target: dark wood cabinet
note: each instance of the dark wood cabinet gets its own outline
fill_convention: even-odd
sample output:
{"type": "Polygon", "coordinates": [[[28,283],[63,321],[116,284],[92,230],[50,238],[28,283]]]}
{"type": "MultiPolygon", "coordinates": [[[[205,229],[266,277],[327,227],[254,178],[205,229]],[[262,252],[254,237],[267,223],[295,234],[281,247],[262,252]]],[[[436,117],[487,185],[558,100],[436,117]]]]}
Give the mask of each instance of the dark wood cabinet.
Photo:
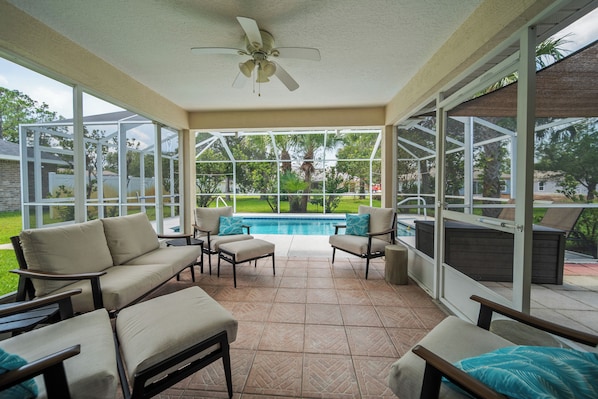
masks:
{"type": "MultiPolygon", "coordinates": [[[[512,282],[513,260],[514,235],[492,229],[460,222],[448,221],[445,225],[445,263],[476,280],[482,281],[512,282]]],[[[565,242],[565,232],[557,229],[534,225],[533,236],[532,267],[532,283],[541,284],[562,284],[563,277],[565,242]]],[[[416,248],[432,258],[434,250],[434,221],[416,221],[416,248]]]]}

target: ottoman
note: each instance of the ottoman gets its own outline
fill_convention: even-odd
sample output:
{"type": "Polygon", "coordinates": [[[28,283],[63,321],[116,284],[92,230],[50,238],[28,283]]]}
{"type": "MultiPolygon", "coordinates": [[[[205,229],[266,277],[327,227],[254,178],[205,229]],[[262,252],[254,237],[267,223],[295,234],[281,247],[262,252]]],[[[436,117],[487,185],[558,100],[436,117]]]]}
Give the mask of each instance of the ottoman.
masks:
{"type": "Polygon", "coordinates": [[[133,397],[147,398],[152,397],[222,357],[228,393],[232,399],[232,379],[229,346],[236,339],[238,323],[229,312],[200,288],[195,286],[177,292],[159,297],[123,309],[117,314],[115,330],[130,383],[133,388],[133,397]]]}
{"type": "Polygon", "coordinates": [[[259,239],[253,239],[220,244],[219,248],[218,257],[218,277],[220,274],[220,267],[221,259],[228,261],[233,265],[233,270],[234,286],[236,289],[236,264],[272,256],[273,273],[275,276],[275,260],[274,256],[275,248],[275,244],[259,239]]]}

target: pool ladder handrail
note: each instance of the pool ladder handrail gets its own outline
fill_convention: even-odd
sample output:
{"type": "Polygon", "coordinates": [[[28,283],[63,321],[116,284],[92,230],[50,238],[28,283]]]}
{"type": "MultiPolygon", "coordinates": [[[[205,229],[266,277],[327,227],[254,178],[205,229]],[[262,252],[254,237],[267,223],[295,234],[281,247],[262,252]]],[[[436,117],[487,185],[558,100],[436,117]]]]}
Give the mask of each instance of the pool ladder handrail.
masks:
{"type": "Polygon", "coordinates": [[[425,198],[418,196],[416,197],[408,197],[404,199],[397,203],[397,209],[401,205],[407,202],[412,200],[416,200],[418,203],[418,205],[424,205],[423,212],[424,210],[424,217],[427,218],[427,208],[424,206],[428,204],[426,203],[425,198]]]}
{"type": "Polygon", "coordinates": [[[218,209],[219,205],[219,201],[223,201],[222,202],[226,208],[227,205],[228,207],[228,205],[222,196],[218,196],[216,200],[216,206],[218,209]]]}

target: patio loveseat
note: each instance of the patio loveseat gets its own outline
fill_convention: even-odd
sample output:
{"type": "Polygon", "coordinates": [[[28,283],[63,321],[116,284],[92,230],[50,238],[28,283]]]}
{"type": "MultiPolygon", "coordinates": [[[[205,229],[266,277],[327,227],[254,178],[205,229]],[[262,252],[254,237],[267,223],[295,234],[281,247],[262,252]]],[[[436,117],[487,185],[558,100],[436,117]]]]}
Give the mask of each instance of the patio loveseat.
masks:
{"type": "Polygon", "coordinates": [[[105,308],[112,313],[137,302],[188,267],[193,270],[202,251],[201,246],[196,245],[163,247],[146,214],[137,214],[96,220],[65,226],[25,230],[17,237],[11,237],[21,269],[12,271],[20,275],[16,301],[45,297],[51,294],[80,289],[82,293],[73,298],[74,312],[79,313],[105,308]]]}

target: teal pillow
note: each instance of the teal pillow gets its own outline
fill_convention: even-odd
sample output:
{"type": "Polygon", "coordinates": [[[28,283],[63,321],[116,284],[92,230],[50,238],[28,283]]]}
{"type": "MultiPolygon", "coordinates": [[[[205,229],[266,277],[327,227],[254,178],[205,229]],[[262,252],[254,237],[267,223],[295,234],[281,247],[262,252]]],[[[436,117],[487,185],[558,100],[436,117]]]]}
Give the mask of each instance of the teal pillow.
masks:
{"type": "Polygon", "coordinates": [[[367,236],[369,231],[370,214],[346,214],[346,228],[345,233],[346,235],[367,236]]]}
{"type": "Polygon", "coordinates": [[[586,352],[570,349],[551,347],[525,346],[516,346],[503,348],[475,357],[469,358],[459,361],[455,365],[494,390],[511,398],[532,398],[587,399],[598,398],[598,353],[586,352]]]}
{"type": "Polygon", "coordinates": [[[243,230],[242,225],[243,221],[242,217],[236,217],[230,216],[232,217],[219,216],[219,235],[230,235],[243,234],[243,230]]]}
{"type": "MultiPolygon", "coordinates": [[[[33,379],[30,379],[0,392],[0,398],[34,398],[38,396],[38,389],[37,385],[33,379]]],[[[16,369],[27,364],[27,361],[17,355],[8,353],[0,348],[0,375],[11,370],[16,369]]]]}

